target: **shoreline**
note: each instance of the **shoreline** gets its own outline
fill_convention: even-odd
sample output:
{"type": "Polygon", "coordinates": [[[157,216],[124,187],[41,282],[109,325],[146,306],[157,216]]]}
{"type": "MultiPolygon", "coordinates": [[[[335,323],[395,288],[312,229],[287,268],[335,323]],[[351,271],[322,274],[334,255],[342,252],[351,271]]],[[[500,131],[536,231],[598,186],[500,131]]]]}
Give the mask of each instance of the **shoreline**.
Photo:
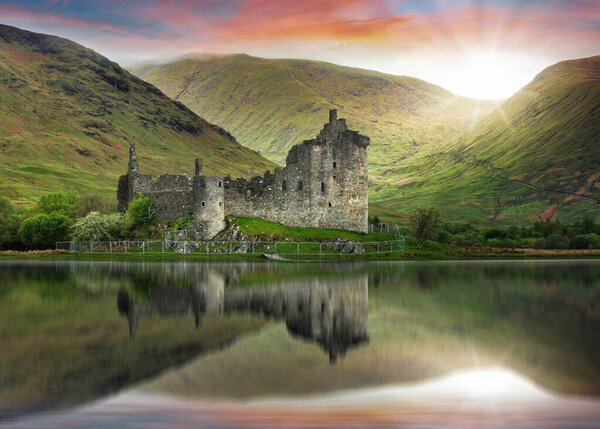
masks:
{"type": "MultiPolygon", "coordinates": [[[[503,259],[510,260],[573,259],[600,259],[600,249],[578,250],[517,249],[477,248],[462,248],[460,249],[450,249],[446,251],[422,249],[413,249],[400,252],[361,255],[355,254],[339,255],[309,259],[287,259],[284,254],[283,260],[277,262],[297,263],[304,262],[332,262],[355,261],[403,261],[480,260],[494,260],[503,259]]],[[[274,262],[261,254],[192,254],[164,253],[75,253],[57,250],[39,250],[37,251],[0,251],[0,260],[41,260],[122,261],[135,261],[139,260],[166,261],[182,260],[197,261],[233,261],[274,262]]]]}

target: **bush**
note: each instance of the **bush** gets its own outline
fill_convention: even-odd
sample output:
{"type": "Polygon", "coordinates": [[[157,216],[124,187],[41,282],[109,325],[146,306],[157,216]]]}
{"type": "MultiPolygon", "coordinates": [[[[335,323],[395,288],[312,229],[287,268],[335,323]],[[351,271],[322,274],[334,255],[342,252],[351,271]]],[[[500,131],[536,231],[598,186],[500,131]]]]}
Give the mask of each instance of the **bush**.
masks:
{"type": "Polygon", "coordinates": [[[485,231],[484,238],[486,241],[492,239],[502,239],[507,237],[507,231],[497,228],[496,228],[485,231]]]}
{"type": "Polygon", "coordinates": [[[16,216],[16,211],[8,199],[0,196],[0,248],[4,246],[7,243],[12,243],[17,241],[17,236],[18,224],[16,216]]]}
{"type": "Polygon", "coordinates": [[[596,249],[600,248],[600,236],[593,234],[588,234],[584,235],[578,235],[574,237],[571,241],[570,246],[573,249],[596,249]]]}
{"type": "Polygon", "coordinates": [[[534,242],[533,247],[535,249],[544,249],[545,247],[545,239],[539,239],[534,242]]]}
{"type": "Polygon", "coordinates": [[[40,248],[44,248],[53,247],[57,241],[66,241],[69,236],[69,232],[72,221],[69,217],[56,213],[49,214],[40,214],[25,220],[22,224],[18,231],[18,235],[24,245],[40,248]]]}
{"type": "Polygon", "coordinates": [[[55,213],[72,218],[77,216],[79,205],[79,195],[75,192],[70,192],[64,193],[59,192],[55,193],[50,193],[42,196],[36,207],[37,207],[37,212],[43,214],[48,214],[55,213]]]}
{"type": "Polygon", "coordinates": [[[84,218],[79,219],[71,228],[71,236],[74,241],[101,241],[120,237],[126,234],[129,226],[126,217],[121,214],[110,214],[106,215],[96,212],[91,212],[84,218]]]}
{"type": "Polygon", "coordinates": [[[154,210],[153,210],[151,202],[149,198],[138,198],[131,203],[127,212],[127,214],[131,222],[132,227],[136,228],[149,225],[153,222],[154,210]]]}
{"type": "Polygon", "coordinates": [[[548,249],[568,249],[568,238],[559,234],[553,234],[548,236],[545,240],[544,248],[548,249]]]}

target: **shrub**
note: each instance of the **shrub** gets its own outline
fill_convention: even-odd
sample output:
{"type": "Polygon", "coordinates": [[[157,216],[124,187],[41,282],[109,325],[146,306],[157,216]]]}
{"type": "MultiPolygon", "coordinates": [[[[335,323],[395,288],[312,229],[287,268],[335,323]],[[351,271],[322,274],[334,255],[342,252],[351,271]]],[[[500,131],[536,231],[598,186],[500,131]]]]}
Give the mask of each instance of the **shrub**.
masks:
{"type": "Polygon", "coordinates": [[[574,237],[571,241],[570,246],[573,249],[595,249],[600,248],[600,236],[593,234],[588,234],[584,235],[578,235],[574,237]]]}
{"type": "Polygon", "coordinates": [[[132,226],[134,228],[150,225],[153,221],[154,211],[151,202],[149,198],[138,198],[131,203],[127,212],[129,218],[132,226]]]}
{"type": "Polygon", "coordinates": [[[22,224],[18,231],[18,236],[25,245],[40,248],[46,248],[54,246],[55,242],[60,241],[64,241],[68,239],[70,228],[72,221],[69,217],[54,212],[50,214],[40,214],[25,220],[22,224]]]}
{"type": "Polygon", "coordinates": [[[507,237],[507,231],[503,230],[499,228],[496,228],[485,231],[484,236],[485,241],[492,239],[502,239],[507,237]]]}
{"type": "Polygon", "coordinates": [[[43,214],[48,214],[55,213],[72,218],[77,216],[79,204],[79,195],[75,192],[70,192],[64,193],[59,192],[55,193],[50,193],[42,196],[36,207],[37,207],[37,212],[43,214]]]}
{"type": "Polygon", "coordinates": [[[96,212],[91,212],[84,218],[79,219],[71,228],[71,236],[73,240],[80,241],[100,241],[120,237],[126,234],[129,226],[126,217],[121,214],[110,214],[106,215],[96,212]]]}
{"type": "Polygon", "coordinates": [[[547,249],[568,249],[568,238],[559,234],[553,234],[546,237],[544,247],[547,249]]]}
{"type": "Polygon", "coordinates": [[[534,242],[533,247],[535,249],[544,249],[545,247],[545,239],[539,239],[534,242]]]}

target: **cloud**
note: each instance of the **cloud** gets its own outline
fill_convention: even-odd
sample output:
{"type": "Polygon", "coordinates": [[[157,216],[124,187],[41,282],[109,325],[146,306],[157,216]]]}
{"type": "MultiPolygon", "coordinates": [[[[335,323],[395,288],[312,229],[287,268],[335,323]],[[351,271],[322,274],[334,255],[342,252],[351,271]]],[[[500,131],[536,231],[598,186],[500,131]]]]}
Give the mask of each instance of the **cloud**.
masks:
{"type": "Polygon", "coordinates": [[[404,74],[419,71],[418,77],[429,78],[444,75],[444,67],[451,67],[474,56],[496,52],[504,58],[515,57],[514,67],[529,67],[526,76],[535,74],[533,67],[548,65],[561,59],[595,55],[600,45],[600,3],[596,0],[488,0],[484,2],[469,0],[217,0],[131,0],[124,2],[113,0],[22,0],[17,3],[0,5],[0,21],[36,30],[61,35],[90,46],[113,59],[130,64],[138,60],[171,57],[192,52],[239,52],[272,57],[304,57],[404,74]],[[422,67],[407,67],[408,63],[426,65],[422,67]],[[534,57],[535,61],[523,61],[526,56],[534,57]]]}

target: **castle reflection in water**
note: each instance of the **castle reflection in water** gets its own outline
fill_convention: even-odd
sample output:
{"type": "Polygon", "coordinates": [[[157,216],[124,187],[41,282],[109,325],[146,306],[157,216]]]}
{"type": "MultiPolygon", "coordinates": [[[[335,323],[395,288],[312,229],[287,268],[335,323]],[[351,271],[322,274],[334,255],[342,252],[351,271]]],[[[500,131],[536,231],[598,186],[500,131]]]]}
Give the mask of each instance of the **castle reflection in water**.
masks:
{"type": "Polygon", "coordinates": [[[369,341],[367,326],[368,304],[368,274],[356,275],[351,277],[335,275],[324,277],[281,281],[258,287],[248,287],[232,286],[243,272],[222,271],[209,267],[186,267],[185,280],[167,272],[158,278],[147,281],[146,289],[151,291],[146,298],[135,298],[125,289],[120,290],[117,297],[118,311],[128,318],[130,337],[134,339],[141,319],[150,319],[154,317],[182,317],[193,315],[196,326],[200,326],[204,314],[253,313],[284,321],[290,334],[318,343],[328,355],[332,364],[349,349],[369,341]]]}

